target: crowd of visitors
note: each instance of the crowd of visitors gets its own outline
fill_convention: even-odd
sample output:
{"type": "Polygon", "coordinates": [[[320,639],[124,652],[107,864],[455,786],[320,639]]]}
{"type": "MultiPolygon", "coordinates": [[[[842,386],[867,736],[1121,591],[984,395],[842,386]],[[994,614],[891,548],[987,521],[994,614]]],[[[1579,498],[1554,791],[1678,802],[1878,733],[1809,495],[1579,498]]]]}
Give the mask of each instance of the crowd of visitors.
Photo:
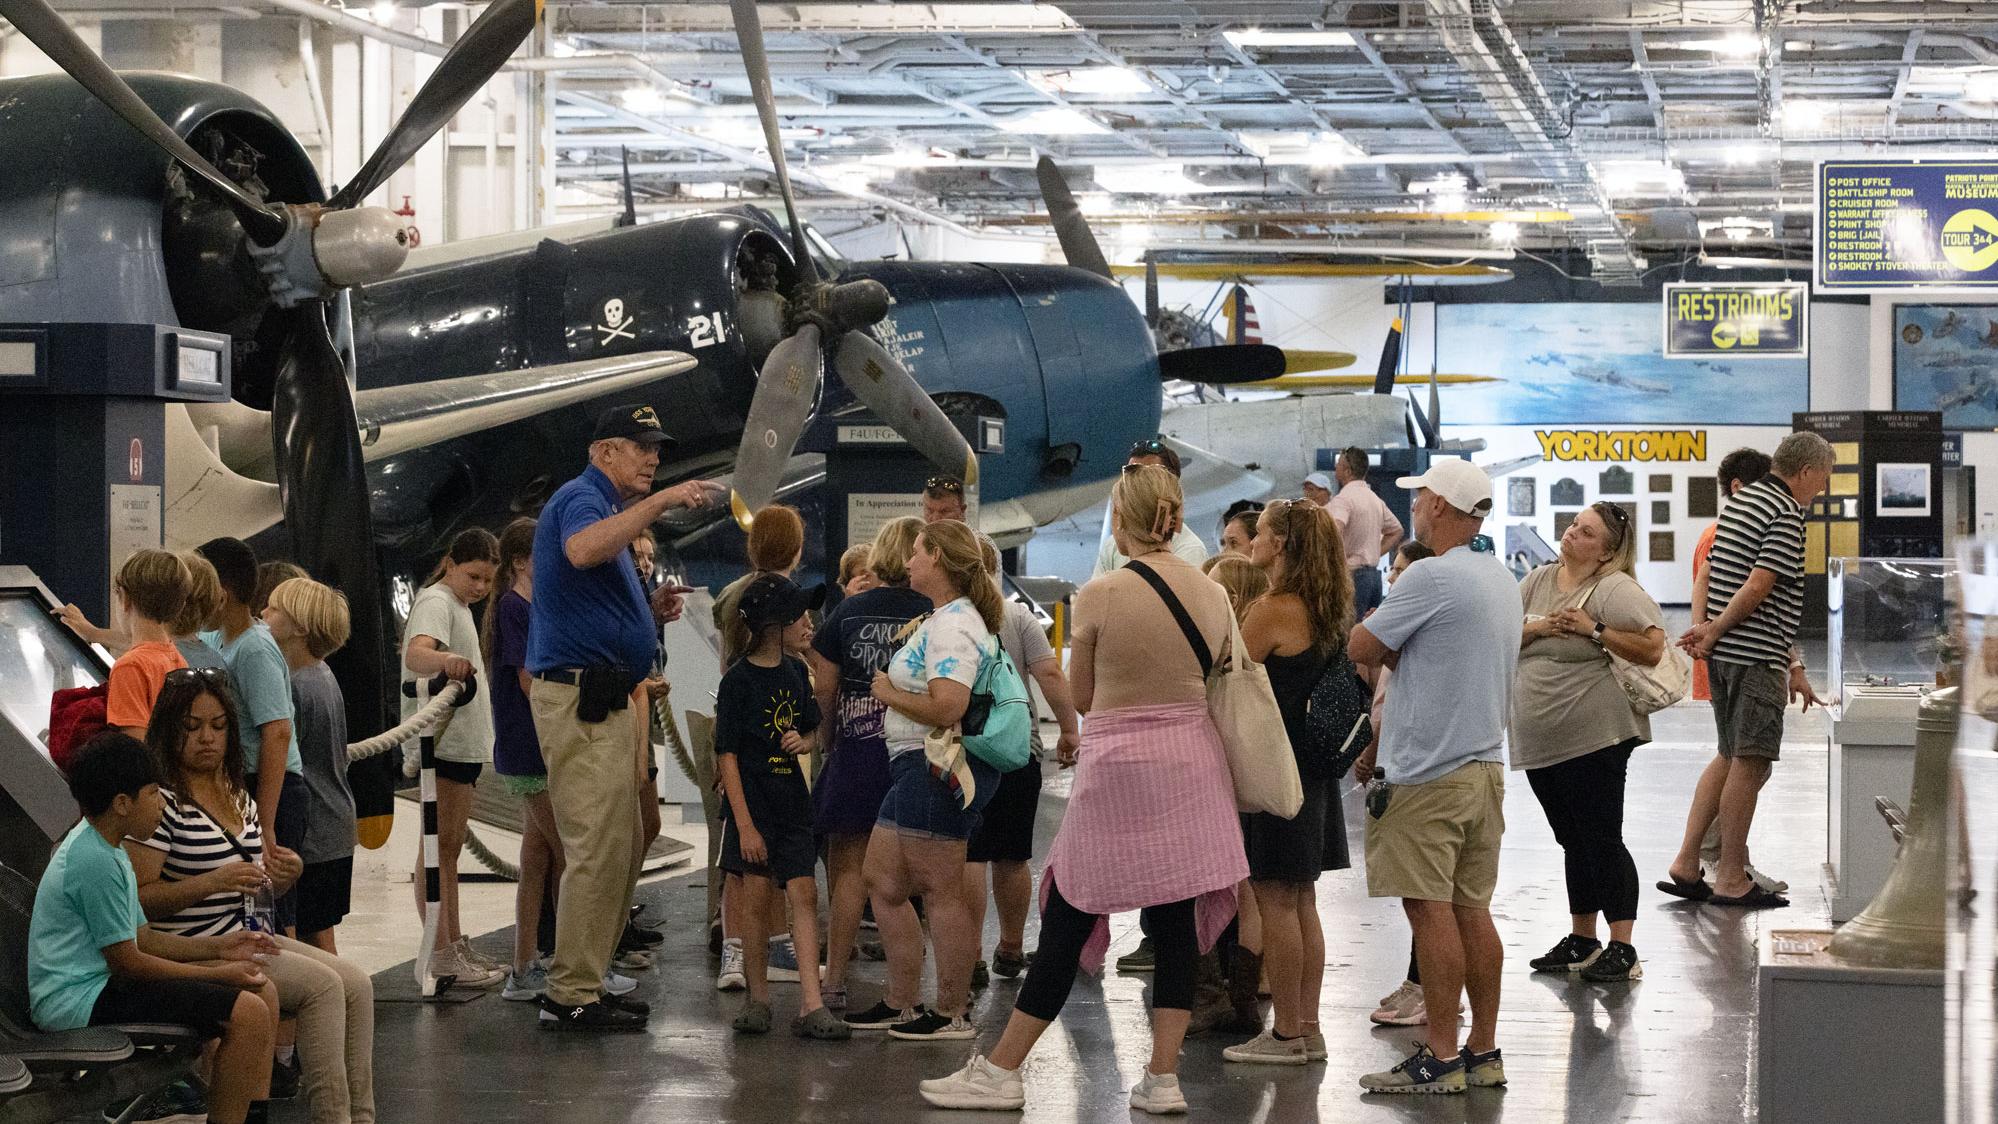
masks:
{"type": "MultiPolygon", "coordinates": [[[[803,1039],[973,1040],[973,993],[1023,976],[997,1044],[918,1090],[939,1108],[1015,1110],[1027,1102],[1022,1066],[1061,1012],[1079,972],[1103,970],[1113,914],[1136,912],[1144,940],[1116,966],[1151,975],[1152,1051],[1129,1103],[1147,1114],[1187,1111],[1178,1068],[1188,1033],[1230,1032],[1229,1064],[1301,1066],[1331,1060],[1319,1019],[1328,948],[1316,894],[1323,874],[1352,867],[1347,815],[1361,816],[1367,893],[1399,901],[1412,938],[1406,979],[1370,1015],[1376,1025],[1429,1027],[1411,1057],[1358,1083],[1368,1093],[1456,1093],[1506,1084],[1499,1038],[1503,947],[1490,910],[1505,831],[1505,770],[1521,770],[1563,854],[1568,928],[1529,969],[1608,986],[1639,980],[1637,867],[1623,838],[1626,777],[1652,726],[1625,681],[1692,655],[1701,695],[1711,691],[1719,750],[1694,789],[1682,844],[1658,890],[1724,907],[1782,906],[1781,886],[1748,863],[1748,828],[1780,748],[1786,704],[1817,702],[1794,642],[1802,605],[1803,510],[1829,481],[1831,446],[1799,433],[1768,455],[1742,449],[1721,462],[1722,514],[1696,551],[1693,626],[1675,639],[1636,575],[1637,536],[1624,506],[1602,501],[1576,514],[1553,561],[1515,580],[1480,533],[1493,508],[1492,480],[1471,462],[1442,456],[1394,484],[1407,494],[1407,526],[1370,484],[1367,454],[1349,447],[1289,499],[1231,505],[1216,528],[1216,555],[1186,523],[1178,454],[1162,437],[1133,447],[1112,492],[1093,578],[1073,595],[1064,658],[1033,611],[1005,592],[1001,550],[978,532],[964,482],[942,475],[924,482],[921,517],[894,518],[831,562],[835,589],[798,584],[808,528],[783,504],[747,513],[746,572],[713,599],[721,674],[711,743],[717,988],[744,992],[734,1032],[773,1030],[772,982],[799,985],[791,1032],[803,1039]],[[1237,812],[1240,725],[1209,704],[1217,676],[1254,668],[1267,680],[1269,766],[1296,776],[1295,810],[1237,812]],[[1033,881],[1045,759],[1069,774],[1067,807],[1033,881]],[[882,993],[856,1001],[850,965],[871,955],[887,962],[882,993]],[[1324,716],[1349,695],[1360,718],[1327,753],[1324,716]],[[1009,733],[1008,706],[1051,717],[1054,736],[1009,733]]],[[[226,538],[183,553],[141,549],[118,568],[110,626],[65,606],[64,623],[115,652],[101,732],[67,761],[82,820],[60,845],[37,894],[30,953],[34,1017],[46,1030],[148,1018],[167,1008],[216,1041],[199,1074],[140,1105],[135,1119],[264,1120],[270,1099],[302,1091],[317,1123],[375,1119],[370,978],[338,954],[335,933],[349,911],[356,834],[343,693],[325,661],[349,639],[346,599],[306,575],[226,538]]],[[[653,490],[665,433],[653,408],[628,404],[600,416],[582,474],[555,491],[537,516],[454,534],[408,609],[398,652],[405,681],[474,680],[479,688],[436,742],[439,914],[431,970],[538,1006],[541,1027],[569,1031],[642,1031],[651,1011],[631,994],[660,934],[633,925],[632,895],[658,816],[652,705],[667,692],[659,629],[682,615],[687,586],[657,582],[652,524],[668,509],[719,507],[726,493],[708,481],[653,490]],[[456,878],[473,796],[487,764],[523,809],[513,949],[490,960],[465,939],[456,878]]]]}

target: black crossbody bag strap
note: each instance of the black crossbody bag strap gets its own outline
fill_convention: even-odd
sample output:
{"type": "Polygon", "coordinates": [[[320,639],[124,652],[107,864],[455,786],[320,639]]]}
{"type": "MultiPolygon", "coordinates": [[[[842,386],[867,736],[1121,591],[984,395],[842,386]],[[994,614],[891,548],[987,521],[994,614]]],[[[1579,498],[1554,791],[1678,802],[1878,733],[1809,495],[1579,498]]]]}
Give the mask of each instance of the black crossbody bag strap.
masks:
{"type": "Polygon", "coordinates": [[[1211,674],[1213,667],[1213,657],[1210,649],[1183,605],[1162,577],[1149,567],[1138,561],[1127,563],[1125,569],[1139,576],[1149,584],[1164,602],[1181,629],[1201,666],[1203,678],[1211,674]]]}

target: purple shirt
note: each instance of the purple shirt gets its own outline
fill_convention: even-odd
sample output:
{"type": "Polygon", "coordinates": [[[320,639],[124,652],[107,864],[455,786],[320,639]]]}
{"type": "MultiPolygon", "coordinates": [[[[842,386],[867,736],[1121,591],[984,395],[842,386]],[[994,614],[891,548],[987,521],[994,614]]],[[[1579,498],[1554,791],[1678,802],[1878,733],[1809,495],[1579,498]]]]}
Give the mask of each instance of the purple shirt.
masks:
{"type": "Polygon", "coordinates": [[[494,767],[498,773],[511,776],[545,775],[546,770],[527,698],[520,685],[518,671],[525,667],[531,618],[531,603],[511,588],[501,595],[495,629],[493,666],[488,670],[494,733],[494,767]]]}

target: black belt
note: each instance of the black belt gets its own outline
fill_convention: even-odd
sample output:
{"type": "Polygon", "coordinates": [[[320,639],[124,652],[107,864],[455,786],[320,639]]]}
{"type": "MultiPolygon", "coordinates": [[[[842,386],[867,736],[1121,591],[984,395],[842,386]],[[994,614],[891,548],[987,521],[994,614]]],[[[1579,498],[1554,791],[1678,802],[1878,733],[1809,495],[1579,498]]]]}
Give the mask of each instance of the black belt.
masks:
{"type": "Polygon", "coordinates": [[[583,674],[582,669],[554,669],[541,673],[533,674],[532,678],[560,684],[580,687],[583,674]]]}

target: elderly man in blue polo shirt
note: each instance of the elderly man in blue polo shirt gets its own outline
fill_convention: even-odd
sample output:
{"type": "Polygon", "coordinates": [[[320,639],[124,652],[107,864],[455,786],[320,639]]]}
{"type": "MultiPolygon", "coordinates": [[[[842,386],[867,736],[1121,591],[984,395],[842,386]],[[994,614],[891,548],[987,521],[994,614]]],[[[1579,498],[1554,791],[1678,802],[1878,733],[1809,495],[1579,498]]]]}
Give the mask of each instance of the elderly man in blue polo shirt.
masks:
{"type": "Polygon", "coordinates": [[[628,546],[637,535],[671,507],[700,508],[726,494],[714,482],[690,481],[652,492],[662,447],[670,443],[652,406],[629,403],[600,414],[589,450],[589,468],[554,492],[540,515],[533,551],[534,591],[527,662],[533,720],[547,766],[549,792],[566,863],[558,897],[557,945],[539,1017],[551,1029],[640,1030],[649,1012],[643,1002],[604,993],[603,981],[628,915],[636,862],[635,721],[628,704],[634,688],[650,671],[658,640],[655,623],[679,616],[679,588],[664,586],[648,606],[628,546]]]}

